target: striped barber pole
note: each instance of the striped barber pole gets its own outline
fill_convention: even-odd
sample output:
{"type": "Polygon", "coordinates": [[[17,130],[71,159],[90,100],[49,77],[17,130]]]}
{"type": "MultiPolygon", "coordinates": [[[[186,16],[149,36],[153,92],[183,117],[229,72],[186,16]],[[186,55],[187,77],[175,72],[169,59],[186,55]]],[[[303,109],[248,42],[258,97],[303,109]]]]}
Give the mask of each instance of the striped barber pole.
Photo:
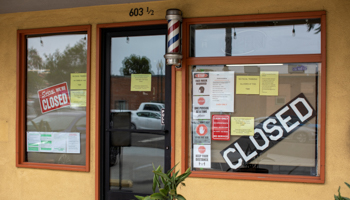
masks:
{"type": "Polygon", "coordinates": [[[168,46],[167,52],[170,53],[179,53],[180,49],[179,47],[180,43],[179,41],[180,37],[180,21],[175,19],[171,19],[173,20],[168,20],[168,35],[167,48],[168,46]]]}
{"type": "Polygon", "coordinates": [[[166,13],[166,18],[168,22],[167,46],[167,52],[164,56],[166,60],[166,64],[175,66],[177,68],[181,68],[181,62],[182,58],[181,49],[181,42],[180,44],[181,32],[182,12],[178,9],[168,9],[166,13]]]}

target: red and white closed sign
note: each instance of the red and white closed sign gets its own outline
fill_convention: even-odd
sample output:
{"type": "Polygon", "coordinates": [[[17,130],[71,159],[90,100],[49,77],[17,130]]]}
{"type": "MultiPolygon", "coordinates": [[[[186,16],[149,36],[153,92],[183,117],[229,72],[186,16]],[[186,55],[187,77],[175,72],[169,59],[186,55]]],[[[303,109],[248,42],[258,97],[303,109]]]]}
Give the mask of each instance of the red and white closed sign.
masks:
{"type": "Polygon", "coordinates": [[[38,91],[39,99],[41,108],[41,112],[44,113],[58,109],[68,106],[70,106],[69,92],[68,89],[67,84],[68,83],[64,82],[38,91]]]}

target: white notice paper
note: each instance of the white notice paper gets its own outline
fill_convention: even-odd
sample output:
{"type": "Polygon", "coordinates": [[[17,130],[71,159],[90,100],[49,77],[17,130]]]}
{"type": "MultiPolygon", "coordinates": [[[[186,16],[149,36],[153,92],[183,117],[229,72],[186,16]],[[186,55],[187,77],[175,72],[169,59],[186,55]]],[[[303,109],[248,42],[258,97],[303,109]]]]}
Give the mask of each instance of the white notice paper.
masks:
{"type": "Polygon", "coordinates": [[[27,137],[27,151],[30,152],[38,152],[39,150],[39,146],[41,142],[40,137],[40,133],[36,132],[28,132],[27,137]]]}
{"type": "Polygon", "coordinates": [[[211,168],[211,145],[193,145],[193,167],[196,168],[211,168]]]}
{"type": "Polygon", "coordinates": [[[210,103],[211,103],[210,110],[212,112],[234,112],[234,72],[232,71],[229,71],[225,72],[211,72],[210,75],[210,79],[211,91],[210,98],[211,96],[210,103]]]}
{"type": "Polygon", "coordinates": [[[203,73],[204,72],[193,72],[193,95],[210,95],[210,79],[209,74],[211,73],[207,72],[203,73]]]}
{"type": "Polygon", "coordinates": [[[80,153],[80,133],[78,132],[27,132],[27,152],[38,152],[59,153],[80,153]]]}
{"type": "Polygon", "coordinates": [[[210,97],[208,96],[193,96],[193,119],[210,119],[210,112],[209,108],[210,104],[210,97]]]}
{"type": "Polygon", "coordinates": [[[67,145],[67,153],[80,153],[80,133],[70,133],[68,134],[67,145]]]}
{"type": "Polygon", "coordinates": [[[67,133],[55,133],[53,136],[53,151],[51,152],[60,153],[65,153],[66,151],[66,137],[67,133]]]}

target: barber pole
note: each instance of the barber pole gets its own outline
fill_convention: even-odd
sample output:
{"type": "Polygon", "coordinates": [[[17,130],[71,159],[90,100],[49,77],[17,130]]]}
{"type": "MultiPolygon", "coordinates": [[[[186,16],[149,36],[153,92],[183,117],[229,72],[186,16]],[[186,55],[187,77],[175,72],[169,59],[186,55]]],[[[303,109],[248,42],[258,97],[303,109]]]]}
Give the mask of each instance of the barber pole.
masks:
{"type": "Polygon", "coordinates": [[[180,28],[180,21],[175,19],[171,20],[168,20],[168,35],[167,48],[168,46],[167,52],[170,53],[179,53],[179,48],[180,28]]]}
{"type": "Polygon", "coordinates": [[[166,62],[169,65],[174,65],[177,67],[181,65],[181,59],[182,59],[180,42],[181,36],[181,24],[182,20],[181,11],[177,9],[168,9],[166,13],[166,18],[168,22],[168,26],[167,45],[167,54],[165,54],[166,62]]]}

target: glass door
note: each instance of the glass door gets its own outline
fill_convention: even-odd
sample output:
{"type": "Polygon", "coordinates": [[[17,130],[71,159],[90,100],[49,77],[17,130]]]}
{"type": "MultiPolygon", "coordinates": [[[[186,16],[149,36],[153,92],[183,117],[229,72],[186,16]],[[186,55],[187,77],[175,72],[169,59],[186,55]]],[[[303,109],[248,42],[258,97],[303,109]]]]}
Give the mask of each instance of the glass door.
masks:
{"type": "Polygon", "coordinates": [[[101,152],[101,172],[101,186],[103,199],[135,199],[134,195],[146,195],[152,193],[153,173],[153,165],[157,168],[160,164],[166,172],[170,167],[170,116],[171,90],[170,83],[171,79],[170,66],[166,66],[164,56],[166,48],[167,25],[156,25],[155,26],[127,27],[103,30],[102,66],[101,111],[101,152]]]}

